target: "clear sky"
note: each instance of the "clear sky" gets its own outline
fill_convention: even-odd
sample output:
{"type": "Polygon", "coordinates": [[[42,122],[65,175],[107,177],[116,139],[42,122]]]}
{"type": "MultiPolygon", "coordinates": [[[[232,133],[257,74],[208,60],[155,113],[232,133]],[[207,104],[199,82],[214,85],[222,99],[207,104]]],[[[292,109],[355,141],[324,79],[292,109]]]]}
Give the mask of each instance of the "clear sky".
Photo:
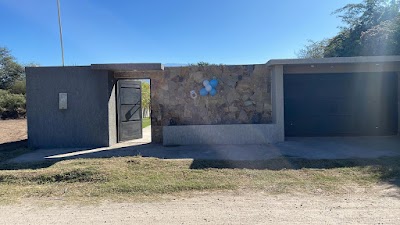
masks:
{"type": "MultiPolygon", "coordinates": [[[[361,0],[231,0],[105,0],[60,0],[66,65],[85,65],[96,63],[158,62],[165,63],[195,63],[203,60],[210,63],[239,64],[264,63],[270,59],[294,58],[296,52],[306,44],[308,39],[317,40],[335,35],[341,23],[331,12],[349,3],[359,3],[361,0]]],[[[43,66],[60,65],[61,61],[56,0],[0,0],[0,46],[7,46],[20,63],[36,62],[43,66]]]]}

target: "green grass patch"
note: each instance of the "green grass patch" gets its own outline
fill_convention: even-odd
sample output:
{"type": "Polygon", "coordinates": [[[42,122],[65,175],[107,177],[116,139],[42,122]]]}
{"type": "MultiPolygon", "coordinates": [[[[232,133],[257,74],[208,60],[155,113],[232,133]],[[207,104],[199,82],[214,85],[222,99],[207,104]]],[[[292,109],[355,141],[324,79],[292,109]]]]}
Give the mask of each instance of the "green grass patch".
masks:
{"type": "Polygon", "coordinates": [[[258,161],[221,161],[165,160],[153,158],[133,157],[122,157],[120,158],[94,159],[77,159],[58,162],[45,168],[31,167],[37,169],[17,169],[18,165],[10,166],[10,170],[0,170],[0,201],[7,201],[27,197],[60,197],[74,199],[78,198],[121,199],[134,199],[140,197],[196,191],[234,190],[261,190],[270,194],[291,193],[311,193],[348,194],[350,189],[356,187],[370,187],[379,183],[385,182],[397,185],[400,177],[400,157],[384,158],[369,160],[309,160],[286,158],[258,161]]]}
{"type": "Polygon", "coordinates": [[[142,128],[143,128],[147,127],[151,125],[151,119],[149,118],[142,118],[142,128]]]}

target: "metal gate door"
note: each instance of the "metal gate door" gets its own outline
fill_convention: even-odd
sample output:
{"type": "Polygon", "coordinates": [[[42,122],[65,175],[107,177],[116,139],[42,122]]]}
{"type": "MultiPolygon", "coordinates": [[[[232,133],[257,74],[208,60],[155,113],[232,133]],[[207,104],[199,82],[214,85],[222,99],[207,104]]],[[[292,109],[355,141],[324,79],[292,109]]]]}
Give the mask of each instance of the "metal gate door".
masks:
{"type": "Polygon", "coordinates": [[[397,104],[397,77],[395,73],[349,73],[347,74],[306,74],[284,75],[285,132],[286,136],[359,136],[382,135],[393,135],[397,134],[398,115],[397,104]]]}
{"type": "Polygon", "coordinates": [[[117,83],[117,104],[118,126],[118,142],[128,141],[129,140],[138,139],[142,138],[142,121],[141,98],[141,82],[132,80],[118,80],[117,83]]]}

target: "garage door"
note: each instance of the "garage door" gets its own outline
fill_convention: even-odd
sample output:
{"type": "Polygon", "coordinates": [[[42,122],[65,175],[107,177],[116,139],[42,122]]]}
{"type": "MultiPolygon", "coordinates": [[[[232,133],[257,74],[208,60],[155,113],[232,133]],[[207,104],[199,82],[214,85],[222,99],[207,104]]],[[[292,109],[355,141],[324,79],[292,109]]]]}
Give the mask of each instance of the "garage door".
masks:
{"type": "Polygon", "coordinates": [[[393,135],[397,133],[398,120],[397,107],[397,76],[393,73],[354,73],[350,74],[296,74],[284,75],[285,130],[286,136],[346,136],[393,135]]]}

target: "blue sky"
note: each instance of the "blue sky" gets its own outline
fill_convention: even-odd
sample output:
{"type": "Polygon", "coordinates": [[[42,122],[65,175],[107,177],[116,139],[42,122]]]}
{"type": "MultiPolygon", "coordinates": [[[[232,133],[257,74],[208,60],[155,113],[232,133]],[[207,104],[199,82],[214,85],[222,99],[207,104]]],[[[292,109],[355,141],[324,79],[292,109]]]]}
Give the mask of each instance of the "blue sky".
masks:
{"type": "MultiPolygon", "coordinates": [[[[192,63],[203,61],[212,63],[241,64],[264,63],[270,59],[285,58],[296,58],[295,54],[309,39],[318,40],[335,35],[341,23],[331,12],[345,4],[361,2],[356,0],[333,0],[328,1],[314,0],[274,0],[162,0],[158,1],[150,0],[143,1],[129,0],[112,1],[108,0],[60,0],[66,65],[87,65],[93,63],[122,63],[135,62],[192,63]]],[[[60,65],[61,59],[58,28],[56,0],[0,0],[0,46],[7,46],[20,63],[36,62],[43,66],[60,65]]]]}

